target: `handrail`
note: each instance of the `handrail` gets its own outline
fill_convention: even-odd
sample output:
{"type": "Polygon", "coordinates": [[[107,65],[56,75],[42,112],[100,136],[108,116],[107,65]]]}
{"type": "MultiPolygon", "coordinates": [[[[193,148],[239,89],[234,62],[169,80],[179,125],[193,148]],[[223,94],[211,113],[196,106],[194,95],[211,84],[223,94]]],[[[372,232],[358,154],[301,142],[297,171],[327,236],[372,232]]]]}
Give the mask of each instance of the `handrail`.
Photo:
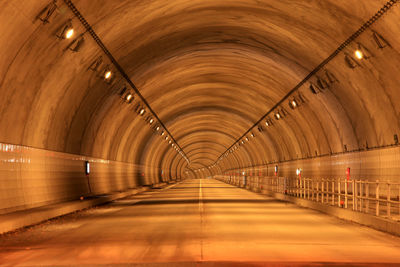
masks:
{"type": "Polygon", "coordinates": [[[358,179],[353,179],[339,178],[335,179],[331,178],[301,178],[269,176],[260,176],[218,175],[213,178],[258,192],[279,193],[324,204],[352,210],[358,212],[370,214],[388,219],[400,221],[400,183],[385,181],[373,181],[358,179]]]}

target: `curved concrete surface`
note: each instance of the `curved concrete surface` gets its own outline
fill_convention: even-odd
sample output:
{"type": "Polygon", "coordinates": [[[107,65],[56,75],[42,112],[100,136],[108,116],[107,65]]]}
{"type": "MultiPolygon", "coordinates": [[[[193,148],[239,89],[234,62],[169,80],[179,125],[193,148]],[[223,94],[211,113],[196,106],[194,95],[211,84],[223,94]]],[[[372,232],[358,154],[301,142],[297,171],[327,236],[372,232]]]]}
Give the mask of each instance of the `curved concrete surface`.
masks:
{"type": "Polygon", "coordinates": [[[3,236],[0,240],[0,262],[2,266],[90,265],[106,265],[136,263],[171,263],[175,266],[209,266],[241,266],[260,266],[267,263],[279,265],[328,264],[341,264],[350,263],[354,265],[374,264],[400,264],[400,238],[347,222],[284,202],[280,202],[270,198],[211,179],[198,179],[185,181],[161,190],[155,190],[116,201],[110,204],[63,217],[23,231],[3,236]],[[238,262],[230,265],[226,262],[238,262]]]}
{"type": "MultiPolygon", "coordinates": [[[[400,10],[396,1],[371,0],[367,1],[253,1],[155,0],[144,2],[125,0],[116,1],[92,0],[56,1],[55,12],[48,12],[52,1],[39,0],[24,2],[14,0],[5,2],[0,15],[1,42],[0,81],[1,90],[0,107],[0,127],[8,131],[0,131],[0,142],[145,165],[148,175],[143,183],[150,184],[159,180],[160,168],[170,178],[219,173],[223,169],[258,165],[274,161],[283,161],[386,146],[396,144],[394,136],[399,134],[399,96],[397,88],[400,84],[397,73],[400,47],[398,18],[400,10]],[[69,7],[71,3],[85,19],[155,112],[151,113],[131,88],[133,103],[125,103],[119,94],[127,82],[114,63],[109,60],[69,7]],[[191,171],[212,166],[223,153],[262,116],[272,108],[272,113],[259,123],[265,129],[260,135],[256,127],[252,131],[256,138],[215,167],[198,175],[191,171]],[[380,18],[344,47],[340,52],[286,99],[285,96],[349,37],[378,14],[380,18]],[[153,115],[159,117],[190,161],[185,161],[154,129],[161,124],[153,115]],[[76,32],[70,39],[60,39],[60,30],[69,22],[76,32]],[[135,111],[139,105],[145,107],[145,116],[138,116],[135,111]],[[84,41],[77,52],[70,51],[83,36],[84,41]],[[366,56],[358,61],[354,53],[360,48],[366,56]],[[104,81],[103,74],[109,70],[113,71],[112,79],[104,81]],[[277,111],[287,115],[277,122],[273,117],[277,111]],[[287,104],[297,98],[298,108],[293,110],[287,104]],[[310,90],[310,84],[321,85],[314,95],[310,90]],[[275,121],[273,127],[265,127],[266,118],[275,121]],[[384,8],[385,4],[394,6],[390,9],[384,8]]],[[[250,132],[243,139],[250,138],[250,132]]]]}
{"type": "Polygon", "coordinates": [[[387,206],[387,218],[393,221],[400,216],[400,55],[400,0],[167,0],[9,0],[1,3],[0,16],[0,216],[27,214],[34,209],[44,210],[107,195],[119,195],[164,183],[184,182],[168,190],[146,194],[147,200],[133,198],[64,218],[66,225],[56,222],[0,240],[7,251],[0,251],[9,264],[24,261],[39,264],[41,255],[49,255],[43,264],[55,263],[55,256],[62,264],[77,263],[101,252],[97,263],[130,261],[149,262],[176,261],[205,261],[209,264],[226,260],[267,261],[303,261],[306,254],[308,262],[323,261],[361,262],[398,261],[398,239],[287,204],[224,185],[212,180],[200,180],[209,186],[199,186],[199,180],[188,179],[224,176],[262,179],[272,177],[296,179],[296,170],[312,182],[324,179],[339,180],[368,184],[367,190],[358,192],[373,197],[377,207],[387,206]],[[204,198],[199,203],[199,189],[204,198]]]}

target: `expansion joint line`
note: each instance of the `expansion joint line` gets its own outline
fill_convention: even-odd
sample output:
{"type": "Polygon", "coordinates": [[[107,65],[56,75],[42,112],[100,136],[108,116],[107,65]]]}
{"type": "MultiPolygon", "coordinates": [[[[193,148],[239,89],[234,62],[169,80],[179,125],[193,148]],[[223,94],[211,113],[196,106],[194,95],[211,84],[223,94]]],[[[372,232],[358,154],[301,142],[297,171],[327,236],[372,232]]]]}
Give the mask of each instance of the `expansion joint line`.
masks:
{"type": "Polygon", "coordinates": [[[125,71],[122,67],[117,61],[98,36],[95,32],[91,26],[83,16],[72,2],[71,0],[63,0],[64,2],[69,8],[77,19],[79,20],[86,30],[104,53],[115,67],[124,79],[132,88],[146,106],[148,109],[157,120],[170,137],[182,152],[188,160],[189,159],[184,151],[157,115],[135,85],[131,80],[125,71]]]}
{"type": "Polygon", "coordinates": [[[331,54],[316,67],[301,81],[292,89],[279,101],[241,136],[229,147],[219,156],[215,162],[216,163],[238,142],[254,129],[256,127],[268,116],[277,108],[284,102],[296,91],[303,85],[312,77],[319,71],[324,67],[333,59],[343,50],[357,38],[367,29],[371,26],[396,4],[400,1],[400,0],[390,0],[379,10],[366,22],[355,32],[349,37],[331,54]]]}

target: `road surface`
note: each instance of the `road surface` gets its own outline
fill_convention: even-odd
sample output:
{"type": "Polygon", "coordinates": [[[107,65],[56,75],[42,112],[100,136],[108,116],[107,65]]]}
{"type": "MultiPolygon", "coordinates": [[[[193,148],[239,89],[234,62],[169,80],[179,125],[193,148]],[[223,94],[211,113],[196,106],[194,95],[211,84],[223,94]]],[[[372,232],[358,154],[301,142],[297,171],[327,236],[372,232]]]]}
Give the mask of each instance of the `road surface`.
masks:
{"type": "Polygon", "coordinates": [[[329,264],[337,266],[347,263],[357,264],[400,263],[400,238],[307,209],[283,202],[211,179],[190,180],[162,189],[156,189],[102,206],[72,214],[14,233],[0,236],[0,266],[93,265],[124,265],[134,263],[140,266],[160,266],[169,262],[168,266],[263,266],[267,264],[276,266],[287,265],[316,265],[329,264]]]}

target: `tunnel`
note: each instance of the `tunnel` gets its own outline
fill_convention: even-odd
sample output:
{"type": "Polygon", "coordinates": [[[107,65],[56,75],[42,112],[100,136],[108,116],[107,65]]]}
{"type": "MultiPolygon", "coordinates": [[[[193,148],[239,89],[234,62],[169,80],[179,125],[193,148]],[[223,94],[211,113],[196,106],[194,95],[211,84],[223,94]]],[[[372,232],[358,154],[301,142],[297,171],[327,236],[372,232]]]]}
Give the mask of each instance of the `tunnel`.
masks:
{"type": "Polygon", "coordinates": [[[32,0],[26,1],[8,0],[0,3],[0,266],[101,266],[118,265],[141,266],[343,266],[400,265],[400,23],[400,5],[398,0],[308,0],[32,0]]]}

